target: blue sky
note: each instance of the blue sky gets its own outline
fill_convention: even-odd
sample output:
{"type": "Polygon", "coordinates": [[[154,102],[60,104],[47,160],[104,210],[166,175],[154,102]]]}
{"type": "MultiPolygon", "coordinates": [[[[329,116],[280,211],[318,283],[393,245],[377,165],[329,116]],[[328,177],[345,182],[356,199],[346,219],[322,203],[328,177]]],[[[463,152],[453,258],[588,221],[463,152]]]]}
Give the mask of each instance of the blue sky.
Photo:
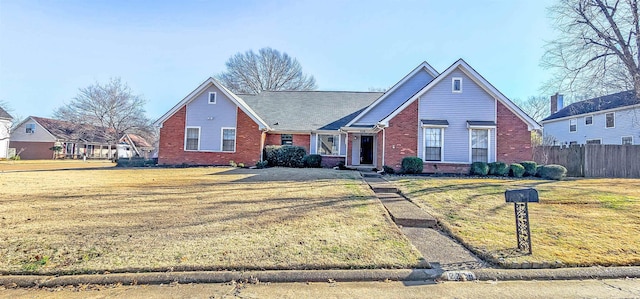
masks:
{"type": "Polygon", "coordinates": [[[225,70],[224,62],[235,53],[269,47],[283,51],[298,59],[306,73],[314,75],[320,90],[344,90],[365,91],[370,87],[389,88],[424,60],[441,72],[459,58],[463,58],[489,81],[511,99],[523,99],[538,94],[541,83],[549,77],[548,72],[538,67],[545,41],[551,40],[554,34],[545,9],[552,1],[499,0],[483,1],[153,1],[18,1],[0,0],[0,101],[8,102],[14,115],[24,117],[31,115],[46,117],[77,95],[78,89],[114,77],[121,77],[135,92],[145,97],[147,114],[152,120],[159,117],[210,76],[225,70]]]}

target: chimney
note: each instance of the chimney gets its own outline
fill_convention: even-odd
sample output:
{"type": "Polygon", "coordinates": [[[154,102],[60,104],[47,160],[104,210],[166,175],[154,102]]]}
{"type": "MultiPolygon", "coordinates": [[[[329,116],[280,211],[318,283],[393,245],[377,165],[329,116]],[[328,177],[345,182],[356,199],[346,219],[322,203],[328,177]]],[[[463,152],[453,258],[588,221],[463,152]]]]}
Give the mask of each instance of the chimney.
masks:
{"type": "Polygon", "coordinates": [[[550,114],[554,114],[555,113],[563,108],[563,95],[556,93],[556,94],[551,96],[550,114]]]}

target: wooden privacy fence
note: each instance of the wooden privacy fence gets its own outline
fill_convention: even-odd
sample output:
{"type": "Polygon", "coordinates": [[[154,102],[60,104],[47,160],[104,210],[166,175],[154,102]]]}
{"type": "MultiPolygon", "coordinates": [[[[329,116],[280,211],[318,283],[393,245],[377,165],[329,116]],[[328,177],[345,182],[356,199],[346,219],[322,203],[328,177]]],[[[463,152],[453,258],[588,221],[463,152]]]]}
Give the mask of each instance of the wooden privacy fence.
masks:
{"type": "Polygon", "coordinates": [[[585,145],[559,146],[539,146],[534,149],[534,160],[540,164],[558,164],[567,167],[567,176],[584,177],[606,177],[629,178],[640,178],[640,145],[608,145],[589,144],[585,145]]]}

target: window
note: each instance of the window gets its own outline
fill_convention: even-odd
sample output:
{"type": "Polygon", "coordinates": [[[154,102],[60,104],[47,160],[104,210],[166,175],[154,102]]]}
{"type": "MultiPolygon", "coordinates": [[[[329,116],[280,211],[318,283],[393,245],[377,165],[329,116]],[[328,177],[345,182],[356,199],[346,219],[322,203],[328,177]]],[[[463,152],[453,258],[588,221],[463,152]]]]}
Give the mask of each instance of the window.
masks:
{"type": "Polygon", "coordinates": [[[281,134],[281,145],[293,145],[293,136],[290,134],[281,134]]]}
{"type": "Polygon", "coordinates": [[[453,78],[452,81],[452,92],[459,93],[463,92],[462,91],[462,78],[453,78]]]}
{"type": "Polygon", "coordinates": [[[593,123],[593,117],[591,116],[586,116],[585,119],[585,125],[592,125],[593,123]]]}
{"type": "Polygon", "coordinates": [[[36,130],[35,124],[27,124],[26,127],[26,132],[27,134],[31,134],[35,133],[35,128],[36,130]]]}
{"type": "Polygon", "coordinates": [[[216,92],[209,92],[208,97],[208,103],[211,104],[216,104],[216,92]]]}
{"type": "Polygon", "coordinates": [[[631,136],[624,136],[626,137],[622,137],[622,141],[621,144],[624,145],[632,145],[633,143],[633,137],[631,136]]]}
{"type": "Polygon", "coordinates": [[[571,141],[570,140],[569,145],[577,145],[578,144],[577,141],[571,141]]]}
{"type": "Polygon", "coordinates": [[[472,162],[488,162],[489,144],[489,130],[473,129],[471,131],[471,148],[472,162]]]}
{"type": "Polygon", "coordinates": [[[577,119],[570,119],[570,129],[569,127],[570,132],[576,132],[577,130],[577,119]]]}
{"type": "Polygon", "coordinates": [[[424,128],[424,142],[425,146],[424,159],[426,161],[442,161],[442,143],[443,145],[442,138],[442,128],[424,128]]]}
{"type": "Polygon", "coordinates": [[[234,128],[222,128],[222,151],[229,152],[234,152],[235,150],[236,129],[234,128]]]}
{"type": "Polygon", "coordinates": [[[339,155],[339,143],[340,135],[318,135],[317,144],[317,154],[324,155],[339,155]]]}
{"type": "Polygon", "coordinates": [[[199,150],[199,144],[200,128],[198,127],[187,127],[186,132],[185,150],[190,150],[194,151],[199,150]]]}
{"type": "Polygon", "coordinates": [[[615,113],[611,112],[613,113],[606,113],[606,128],[614,128],[615,126],[615,113]]]}
{"type": "Polygon", "coordinates": [[[601,144],[601,139],[592,139],[590,140],[586,140],[586,144],[601,144]]]}

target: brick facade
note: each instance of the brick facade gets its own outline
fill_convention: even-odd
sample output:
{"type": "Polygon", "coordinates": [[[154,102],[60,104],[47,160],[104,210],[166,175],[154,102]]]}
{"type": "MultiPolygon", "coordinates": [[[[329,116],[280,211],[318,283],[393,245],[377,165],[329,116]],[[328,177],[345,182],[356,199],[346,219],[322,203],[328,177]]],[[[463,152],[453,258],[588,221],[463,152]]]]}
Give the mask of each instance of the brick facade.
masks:
{"type": "MultiPolygon", "coordinates": [[[[401,168],[401,164],[402,158],[409,156],[417,156],[418,132],[418,101],[415,101],[399,113],[389,121],[389,127],[385,129],[385,137],[386,139],[384,151],[385,155],[384,163],[389,166],[397,170],[401,168]]],[[[377,151],[381,156],[381,150],[377,151]]]]}
{"type": "Polygon", "coordinates": [[[531,133],[528,129],[528,125],[515,114],[506,107],[502,103],[498,102],[497,107],[497,120],[496,145],[497,143],[496,159],[500,162],[511,163],[532,160],[533,154],[531,140],[531,133]]]}
{"type": "Polygon", "coordinates": [[[18,154],[22,160],[53,159],[53,151],[49,149],[55,145],[54,142],[38,142],[16,141],[10,141],[9,148],[16,148],[16,154],[18,154]]]}
{"type": "MultiPolygon", "coordinates": [[[[310,153],[310,134],[292,134],[293,140],[293,145],[295,146],[299,146],[304,147],[307,153],[310,153]]],[[[266,137],[265,145],[281,145],[281,134],[267,134],[266,137]]]]}
{"type": "Polygon", "coordinates": [[[246,114],[241,110],[237,108],[236,143],[236,150],[234,153],[218,152],[198,152],[184,151],[186,111],[186,107],[183,107],[164,122],[160,132],[160,138],[158,160],[159,165],[177,165],[181,164],[194,165],[229,165],[229,162],[233,160],[237,163],[243,163],[248,166],[254,165],[260,160],[261,152],[260,142],[262,137],[262,133],[259,129],[259,126],[246,114]]]}

